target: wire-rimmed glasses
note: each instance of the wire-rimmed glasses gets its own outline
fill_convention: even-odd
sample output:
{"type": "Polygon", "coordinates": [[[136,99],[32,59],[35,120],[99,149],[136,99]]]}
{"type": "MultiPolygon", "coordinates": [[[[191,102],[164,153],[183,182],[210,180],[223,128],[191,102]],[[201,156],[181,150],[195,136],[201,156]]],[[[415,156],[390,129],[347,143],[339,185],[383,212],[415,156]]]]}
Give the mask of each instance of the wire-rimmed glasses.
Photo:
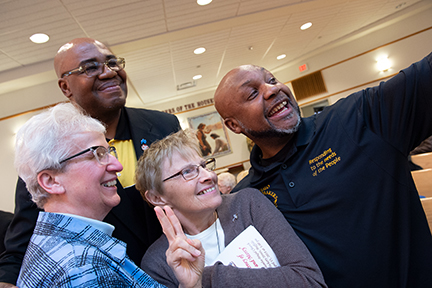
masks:
{"type": "Polygon", "coordinates": [[[206,160],[197,165],[190,165],[184,168],[180,171],[162,180],[162,182],[164,182],[175,177],[180,175],[187,181],[191,180],[195,178],[199,175],[199,168],[201,167],[206,170],[210,171],[214,170],[215,166],[215,158],[210,158],[206,160]]]}
{"type": "Polygon", "coordinates": [[[103,73],[104,67],[105,66],[109,68],[111,70],[117,72],[125,68],[125,59],[120,57],[117,58],[112,58],[108,59],[104,62],[90,61],[83,64],[77,68],[71,70],[62,74],[62,77],[68,76],[77,73],[81,74],[84,73],[90,77],[99,75],[103,73]]]}
{"type": "Polygon", "coordinates": [[[108,150],[106,147],[102,146],[93,146],[80,152],[74,155],[60,161],[60,165],[61,164],[76,157],[88,152],[91,151],[98,162],[99,164],[103,165],[107,165],[109,162],[109,154],[113,155],[114,156],[118,159],[116,148],[113,146],[109,146],[108,150]]]}

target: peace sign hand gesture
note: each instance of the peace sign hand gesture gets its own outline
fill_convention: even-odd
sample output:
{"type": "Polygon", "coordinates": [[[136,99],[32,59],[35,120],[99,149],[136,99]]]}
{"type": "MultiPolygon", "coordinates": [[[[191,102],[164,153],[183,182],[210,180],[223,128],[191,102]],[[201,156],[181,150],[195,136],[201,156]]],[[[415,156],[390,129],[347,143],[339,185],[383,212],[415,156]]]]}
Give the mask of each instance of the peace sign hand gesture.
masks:
{"type": "Polygon", "coordinates": [[[180,284],[179,287],[202,287],[202,276],[205,260],[205,252],[199,240],[188,239],[185,235],[178,219],[170,207],[164,205],[164,210],[160,207],[154,207],[155,212],[169,243],[169,247],[166,252],[167,263],[172,269],[180,284]]]}

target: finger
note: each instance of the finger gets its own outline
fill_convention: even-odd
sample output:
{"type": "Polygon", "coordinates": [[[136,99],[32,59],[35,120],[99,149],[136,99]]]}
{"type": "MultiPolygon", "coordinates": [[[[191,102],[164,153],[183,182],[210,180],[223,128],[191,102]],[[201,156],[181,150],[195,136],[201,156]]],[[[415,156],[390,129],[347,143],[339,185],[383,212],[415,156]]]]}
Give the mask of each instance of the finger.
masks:
{"type": "Polygon", "coordinates": [[[189,238],[186,240],[188,244],[192,247],[196,249],[196,251],[199,251],[199,253],[192,252],[192,250],[190,250],[192,255],[194,255],[196,257],[200,256],[203,253],[205,253],[205,251],[200,240],[196,239],[189,239],[189,238]]]}
{"type": "Polygon", "coordinates": [[[199,257],[204,251],[202,252],[198,249],[197,249],[188,242],[189,239],[184,240],[184,239],[177,238],[173,243],[171,243],[167,251],[166,252],[167,259],[170,258],[174,260],[181,261],[179,260],[184,259],[190,261],[195,261],[197,257],[199,257]]]}
{"type": "Polygon", "coordinates": [[[194,262],[195,261],[198,259],[199,255],[197,256],[194,255],[185,250],[179,249],[171,253],[167,253],[166,255],[166,259],[168,264],[173,263],[171,264],[178,263],[182,263],[182,261],[194,262]]]}
{"type": "Polygon", "coordinates": [[[154,209],[154,210],[159,221],[162,227],[163,231],[163,232],[166,236],[169,242],[170,243],[174,241],[176,236],[175,234],[176,234],[173,226],[170,220],[167,216],[164,211],[161,207],[156,206],[154,209]]]}
{"type": "Polygon", "coordinates": [[[180,222],[175,214],[172,209],[168,206],[164,206],[165,212],[175,232],[176,236],[180,237],[184,239],[188,239],[187,238],[184,233],[183,229],[180,222]]]}

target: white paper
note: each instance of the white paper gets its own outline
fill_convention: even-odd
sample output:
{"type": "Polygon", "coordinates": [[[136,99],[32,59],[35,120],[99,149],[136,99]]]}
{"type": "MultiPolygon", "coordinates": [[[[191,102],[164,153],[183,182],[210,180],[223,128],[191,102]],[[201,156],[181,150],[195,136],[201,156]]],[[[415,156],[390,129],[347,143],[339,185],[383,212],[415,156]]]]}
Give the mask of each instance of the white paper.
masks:
{"type": "Polygon", "coordinates": [[[242,268],[266,268],[279,267],[280,265],[275,254],[266,241],[253,225],[251,225],[247,228],[232,241],[217,258],[215,262],[219,261],[226,265],[230,265],[242,268]]]}

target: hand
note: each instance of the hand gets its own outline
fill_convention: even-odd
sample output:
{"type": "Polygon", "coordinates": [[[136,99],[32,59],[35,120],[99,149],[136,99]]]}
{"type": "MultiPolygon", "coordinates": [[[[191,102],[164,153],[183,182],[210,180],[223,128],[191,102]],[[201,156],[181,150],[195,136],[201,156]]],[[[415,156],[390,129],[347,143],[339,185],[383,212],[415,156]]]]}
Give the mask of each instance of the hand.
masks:
{"type": "Polygon", "coordinates": [[[179,287],[201,287],[202,277],[205,261],[205,252],[199,240],[188,239],[185,235],[178,219],[170,207],[164,206],[165,211],[160,207],[155,207],[155,211],[158,219],[161,224],[163,231],[167,238],[169,243],[169,247],[166,252],[167,262],[173,271],[180,284],[179,287]]]}
{"type": "Polygon", "coordinates": [[[0,282],[0,288],[18,288],[18,287],[12,284],[3,282],[0,282]]]}

